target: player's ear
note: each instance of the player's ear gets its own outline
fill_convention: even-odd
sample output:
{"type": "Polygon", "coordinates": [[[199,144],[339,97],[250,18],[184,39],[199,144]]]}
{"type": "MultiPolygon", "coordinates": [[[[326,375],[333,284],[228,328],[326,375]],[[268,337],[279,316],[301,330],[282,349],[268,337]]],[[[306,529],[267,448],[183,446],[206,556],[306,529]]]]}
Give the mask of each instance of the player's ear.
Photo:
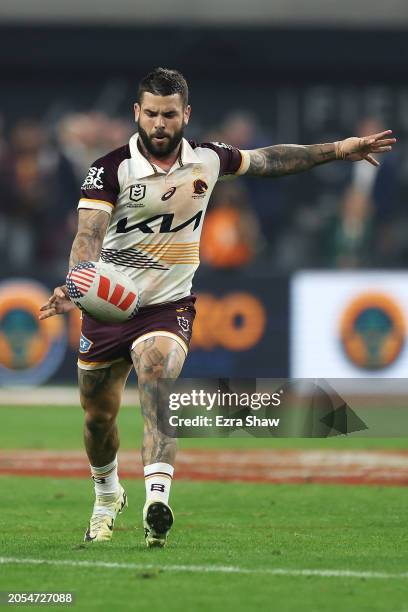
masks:
{"type": "Polygon", "coordinates": [[[187,105],[184,110],[184,122],[186,126],[188,124],[191,112],[191,106],[189,105],[187,105]]]}
{"type": "Polygon", "coordinates": [[[136,102],[134,105],[135,122],[138,122],[140,114],[140,107],[139,103],[136,102]]]}

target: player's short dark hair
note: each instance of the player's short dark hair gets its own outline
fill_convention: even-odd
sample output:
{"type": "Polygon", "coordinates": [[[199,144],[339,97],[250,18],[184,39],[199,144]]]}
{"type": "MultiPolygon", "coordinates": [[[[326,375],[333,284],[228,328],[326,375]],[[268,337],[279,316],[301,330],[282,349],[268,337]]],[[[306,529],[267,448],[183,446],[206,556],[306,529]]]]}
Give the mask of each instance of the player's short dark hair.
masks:
{"type": "Polygon", "coordinates": [[[179,93],[183,101],[185,107],[188,103],[188,86],[184,77],[180,72],[176,70],[159,67],[156,68],[148,74],[140,81],[138,89],[138,100],[139,104],[145,91],[156,95],[165,96],[179,93]]]}

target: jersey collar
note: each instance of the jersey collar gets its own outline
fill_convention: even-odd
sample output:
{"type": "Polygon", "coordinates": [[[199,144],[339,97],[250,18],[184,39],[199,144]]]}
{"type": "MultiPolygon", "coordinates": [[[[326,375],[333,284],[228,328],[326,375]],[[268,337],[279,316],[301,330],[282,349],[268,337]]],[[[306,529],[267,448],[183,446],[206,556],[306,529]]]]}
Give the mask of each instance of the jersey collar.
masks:
{"type": "MultiPolygon", "coordinates": [[[[130,138],[129,143],[130,151],[132,158],[135,162],[135,176],[140,179],[141,178],[157,174],[166,174],[165,171],[150,163],[148,159],[140,152],[138,145],[139,134],[137,133],[130,138]]],[[[191,146],[185,138],[182,138],[181,154],[173,166],[167,174],[171,173],[187,164],[196,164],[201,163],[199,158],[191,146]]]]}

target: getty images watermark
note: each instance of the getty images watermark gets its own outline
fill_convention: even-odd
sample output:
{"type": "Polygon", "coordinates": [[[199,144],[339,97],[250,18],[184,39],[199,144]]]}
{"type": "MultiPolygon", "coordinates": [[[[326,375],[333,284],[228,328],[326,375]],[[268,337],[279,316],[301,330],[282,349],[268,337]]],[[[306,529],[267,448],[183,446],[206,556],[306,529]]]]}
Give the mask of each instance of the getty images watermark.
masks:
{"type": "Polygon", "coordinates": [[[182,416],[178,414],[172,414],[168,418],[171,427],[222,427],[231,428],[254,427],[279,427],[280,418],[262,417],[253,414],[242,414],[242,410],[235,416],[225,414],[225,409],[248,409],[252,411],[258,411],[264,408],[280,406],[283,390],[274,393],[244,392],[222,391],[218,389],[214,392],[210,392],[203,389],[198,390],[193,389],[188,392],[173,392],[169,394],[168,406],[170,411],[178,411],[184,408],[199,408],[208,412],[218,411],[222,413],[213,416],[198,414],[194,416],[182,416]]]}
{"type": "MultiPolygon", "coordinates": [[[[384,430],[384,419],[382,414],[374,415],[372,402],[373,386],[372,381],[343,380],[307,379],[180,379],[176,380],[160,380],[158,388],[158,426],[161,432],[172,438],[213,437],[325,437],[355,433],[366,435],[369,428],[371,435],[380,435],[384,430]],[[368,391],[367,408],[361,411],[361,417],[351,407],[349,403],[368,391]],[[367,418],[371,419],[370,427],[365,422],[367,418]]],[[[389,407],[391,395],[384,387],[387,401],[380,405],[389,407]]]]}

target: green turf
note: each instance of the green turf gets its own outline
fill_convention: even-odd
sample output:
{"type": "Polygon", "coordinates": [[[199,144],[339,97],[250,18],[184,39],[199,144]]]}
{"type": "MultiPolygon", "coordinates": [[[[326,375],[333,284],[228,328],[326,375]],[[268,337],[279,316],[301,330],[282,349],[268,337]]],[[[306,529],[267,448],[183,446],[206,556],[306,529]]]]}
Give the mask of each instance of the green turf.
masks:
{"type": "MultiPolygon", "coordinates": [[[[247,574],[170,571],[166,567],[177,565],[232,566],[247,568],[331,569],[396,573],[408,571],[406,525],[407,489],[371,486],[267,485],[260,484],[175,482],[171,493],[176,519],[168,549],[151,551],[144,548],[141,521],[144,487],[141,481],[125,481],[131,506],[118,521],[113,541],[105,544],[84,546],[82,536],[92,505],[92,487],[88,479],[25,478],[0,476],[1,496],[0,529],[0,557],[102,561],[140,564],[144,569],[111,569],[57,566],[0,565],[0,590],[75,591],[77,600],[73,610],[152,611],[219,611],[275,610],[279,612],[402,612],[408,611],[408,579],[380,579],[272,576],[259,573],[247,574]]],[[[82,449],[82,410],[78,407],[41,407],[0,407],[0,448],[82,449]]],[[[407,448],[407,438],[383,439],[341,437],[326,439],[187,439],[181,441],[180,447],[223,448],[407,448]]],[[[119,420],[123,449],[140,447],[142,424],[138,409],[123,407],[119,420]]]]}
{"type": "Polygon", "coordinates": [[[2,505],[0,517],[0,544],[2,557],[111,561],[154,565],[156,569],[112,569],[68,567],[0,565],[0,590],[32,590],[75,591],[77,602],[73,609],[78,610],[206,611],[231,610],[238,612],[250,610],[357,612],[401,612],[407,609],[408,579],[379,579],[271,576],[260,574],[185,573],[165,570],[168,565],[233,566],[248,568],[336,569],[398,573],[408,570],[406,527],[407,490],[403,488],[267,485],[177,482],[173,488],[172,501],[177,515],[168,548],[163,550],[146,550],[143,543],[140,517],[144,494],[142,481],[124,482],[129,494],[129,508],[118,520],[113,542],[85,545],[81,541],[91,504],[91,486],[88,480],[1,477],[2,505]]]}
{"type": "MultiPolygon", "coordinates": [[[[82,448],[82,409],[78,406],[0,406],[0,448],[7,449],[17,448],[50,449],[73,449],[82,448]]],[[[180,440],[180,448],[345,448],[408,448],[408,438],[377,438],[345,436],[323,439],[313,438],[308,439],[294,438],[290,439],[246,438],[232,438],[184,439],[180,440]]],[[[132,407],[122,407],[119,416],[119,425],[122,449],[133,449],[141,446],[142,424],[140,409],[132,407]]]]}

